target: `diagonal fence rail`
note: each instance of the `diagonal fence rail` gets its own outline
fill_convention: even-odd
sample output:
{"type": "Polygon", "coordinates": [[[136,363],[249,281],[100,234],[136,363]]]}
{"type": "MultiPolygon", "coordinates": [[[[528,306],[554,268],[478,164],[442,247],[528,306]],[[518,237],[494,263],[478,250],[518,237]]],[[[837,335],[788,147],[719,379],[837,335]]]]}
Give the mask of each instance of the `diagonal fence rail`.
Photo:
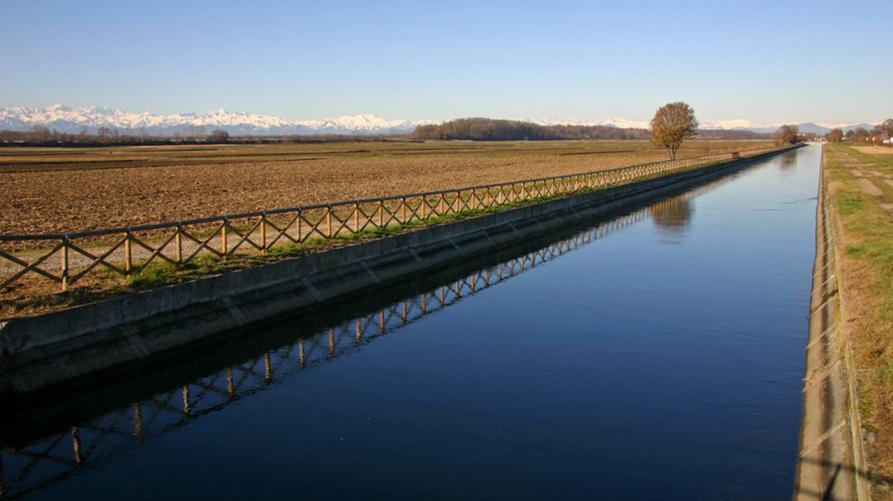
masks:
{"type": "Polygon", "coordinates": [[[19,286],[29,286],[38,281],[56,282],[63,292],[85,278],[105,271],[106,275],[127,277],[144,270],[152,264],[165,263],[176,267],[202,259],[226,260],[235,256],[262,255],[284,247],[386,231],[416,224],[435,223],[454,216],[494,210],[515,205],[617,186],[688,169],[744,158],[771,151],[764,148],[647,163],[612,169],[436,191],[241,213],[119,228],[57,234],[0,235],[0,291],[9,291],[19,286]]]}

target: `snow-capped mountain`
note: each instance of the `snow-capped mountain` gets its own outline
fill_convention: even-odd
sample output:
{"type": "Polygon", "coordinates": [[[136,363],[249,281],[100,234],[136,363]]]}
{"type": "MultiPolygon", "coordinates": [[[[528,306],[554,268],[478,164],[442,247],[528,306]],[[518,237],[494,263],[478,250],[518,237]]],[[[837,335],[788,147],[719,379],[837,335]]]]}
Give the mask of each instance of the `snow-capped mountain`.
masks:
{"type": "Polygon", "coordinates": [[[228,111],[220,109],[204,114],[187,113],[163,115],[148,112],[134,113],[115,109],[96,107],[69,107],[57,104],[44,108],[15,107],[0,109],[0,130],[24,131],[38,125],[66,133],[78,133],[85,129],[88,133],[94,133],[100,128],[158,135],[172,135],[177,133],[192,134],[197,132],[208,133],[215,129],[222,129],[235,135],[344,134],[400,134],[410,132],[421,123],[404,120],[389,120],[370,115],[343,116],[318,120],[288,120],[266,115],[228,111]]]}
{"type": "Polygon", "coordinates": [[[534,123],[545,126],[562,125],[585,126],[603,126],[621,128],[634,128],[643,129],[649,127],[649,121],[643,121],[629,120],[619,117],[610,117],[605,119],[589,120],[566,119],[550,118],[528,120],[534,123]]]}
{"type": "MultiPolygon", "coordinates": [[[[773,133],[785,123],[781,123],[769,125],[763,125],[755,123],[745,119],[733,119],[731,120],[713,120],[703,121],[699,124],[701,129],[739,130],[763,133],[773,133]]],[[[845,123],[825,123],[819,124],[811,122],[794,123],[788,122],[787,124],[796,126],[801,132],[812,133],[819,135],[824,135],[834,128],[840,128],[845,132],[850,130],[854,130],[861,127],[870,130],[880,122],[874,124],[866,123],[849,124],[845,123]]]]}
{"type": "Polygon", "coordinates": [[[700,121],[699,127],[702,129],[721,130],[743,130],[763,132],[774,131],[776,127],[755,124],[754,122],[746,119],[729,119],[727,120],[708,120],[700,121]]]}

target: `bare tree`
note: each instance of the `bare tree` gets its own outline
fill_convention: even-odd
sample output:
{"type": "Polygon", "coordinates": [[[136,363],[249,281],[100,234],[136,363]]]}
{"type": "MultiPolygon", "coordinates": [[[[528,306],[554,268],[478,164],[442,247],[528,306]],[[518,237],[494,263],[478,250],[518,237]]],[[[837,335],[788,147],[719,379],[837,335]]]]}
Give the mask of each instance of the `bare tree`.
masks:
{"type": "Polygon", "coordinates": [[[796,126],[786,125],[782,125],[778,130],[775,135],[775,142],[780,145],[785,144],[792,144],[797,142],[799,131],[796,126]]]}
{"type": "Polygon", "coordinates": [[[893,138],[893,118],[884,121],[880,126],[887,138],[893,138]]]}
{"type": "Polygon", "coordinates": [[[862,143],[869,142],[870,138],[870,134],[868,130],[862,127],[857,127],[853,132],[852,140],[855,142],[860,142],[862,143]]]}
{"type": "Polygon", "coordinates": [[[229,137],[229,133],[224,130],[220,129],[214,129],[208,137],[208,142],[215,143],[224,143],[228,142],[229,137]]]}
{"type": "Polygon", "coordinates": [[[34,143],[44,143],[49,142],[52,136],[52,133],[48,127],[41,125],[35,125],[30,128],[26,137],[27,141],[34,143]]]}
{"type": "Polygon", "coordinates": [[[651,142],[658,146],[669,149],[671,159],[675,159],[678,151],[685,139],[694,136],[698,125],[693,108],[681,101],[667,104],[659,109],[651,121],[651,142]]]}
{"type": "Polygon", "coordinates": [[[841,142],[844,136],[843,131],[839,128],[834,128],[825,135],[826,139],[831,142],[841,142]]]}
{"type": "Polygon", "coordinates": [[[187,135],[194,139],[196,138],[200,138],[205,135],[205,130],[204,126],[189,125],[187,135]]]}

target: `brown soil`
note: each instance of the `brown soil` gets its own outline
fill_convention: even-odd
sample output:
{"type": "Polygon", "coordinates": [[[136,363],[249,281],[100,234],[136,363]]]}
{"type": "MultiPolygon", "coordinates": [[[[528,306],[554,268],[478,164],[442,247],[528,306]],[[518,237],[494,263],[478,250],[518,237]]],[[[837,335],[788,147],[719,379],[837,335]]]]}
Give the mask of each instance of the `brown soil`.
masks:
{"type": "MultiPolygon", "coordinates": [[[[562,141],[558,142],[448,143],[361,143],[306,145],[250,145],[191,147],[44,149],[0,149],[0,178],[5,194],[0,199],[0,234],[70,232],[276,208],[466,186],[595,170],[665,159],[667,154],[643,141],[562,141]]],[[[740,141],[691,141],[679,153],[681,157],[767,146],[765,142],[740,141]]]]}

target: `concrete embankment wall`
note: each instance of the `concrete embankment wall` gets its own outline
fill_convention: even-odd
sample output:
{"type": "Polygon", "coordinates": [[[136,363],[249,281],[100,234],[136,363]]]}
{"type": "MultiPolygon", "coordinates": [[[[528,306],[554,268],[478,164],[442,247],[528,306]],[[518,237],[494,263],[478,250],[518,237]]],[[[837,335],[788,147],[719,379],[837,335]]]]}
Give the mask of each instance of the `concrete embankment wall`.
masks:
{"type": "Polygon", "coordinates": [[[797,463],[794,498],[798,500],[832,499],[865,501],[871,499],[869,478],[864,452],[861,423],[858,406],[851,346],[843,328],[845,319],[844,306],[838,283],[839,271],[837,256],[836,229],[838,219],[830,203],[823,157],[818,197],[816,221],[816,256],[813,271],[813,278],[803,391],[803,412],[800,436],[800,451],[797,463]]]}
{"type": "Polygon", "coordinates": [[[128,363],[143,361],[152,356],[208,340],[215,334],[241,328],[302,309],[314,308],[420,273],[532,238],[546,231],[574,223],[690,185],[696,185],[738,170],[783,150],[754,157],[547,202],[419,230],[271,264],[133,294],[41,316],[12,320],[0,325],[1,372],[0,389],[4,392],[28,393],[128,363]]]}

